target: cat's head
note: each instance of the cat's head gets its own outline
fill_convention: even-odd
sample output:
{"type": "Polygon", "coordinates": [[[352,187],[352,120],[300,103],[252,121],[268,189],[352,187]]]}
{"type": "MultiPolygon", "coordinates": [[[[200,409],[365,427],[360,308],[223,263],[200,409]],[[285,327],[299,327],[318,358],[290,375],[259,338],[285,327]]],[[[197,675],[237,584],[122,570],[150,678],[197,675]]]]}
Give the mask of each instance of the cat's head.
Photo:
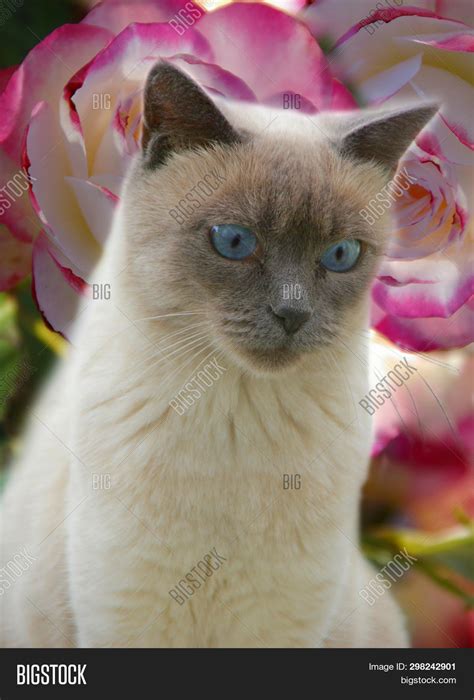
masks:
{"type": "Polygon", "coordinates": [[[145,88],[143,152],[126,185],[124,213],[132,282],[149,314],[202,311],[207,319],[210,339],[243,366],[259,372],[290,366],[307,352],[315,352],[365,326],[368,290],[386,242],[384,217],[370,223],[371,217],[360,214],[393,177],[399,157],[435,112],[433,104],[400,109],[307,116],[295,110],[277,111],[245,104],[213,101],[186,75],[167,63],[158,63],[150,73],[145,88]]]}

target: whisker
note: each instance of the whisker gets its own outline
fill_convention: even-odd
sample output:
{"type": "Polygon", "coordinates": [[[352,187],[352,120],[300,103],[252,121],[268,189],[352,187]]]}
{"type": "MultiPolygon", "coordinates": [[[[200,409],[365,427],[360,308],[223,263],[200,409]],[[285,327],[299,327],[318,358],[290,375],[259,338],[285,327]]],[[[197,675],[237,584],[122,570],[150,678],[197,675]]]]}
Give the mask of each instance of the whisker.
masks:
{"type": "Polygon", "coordinates": [[[432,395],[442,412],[444,416],[452,434],[457,440],[457,436],[449,419],[446,411],[438,398],[434,392],[429,384],[421,374],[418,370],[418,374],[432,395]]]}
{"type": "Polygon", "coordinates": [[[178,317],[182,316],[199,315],[205,315],[207,311],[195,311],[193,312],[181,312],[171,313],[160,315],[145,317],[138,319],[134,319],[133,322],[137,322],[149,320],[155,320],[165,318],[178,317]]]}
{"type": "Polygon", "coordinates": [[[204,332],[204,329],[200,329],[194,331],[190,334],[184,337],[185,338],[180,338],[172,343],[163,348],[157,345],[157,349],[162,353],[166,353],[170,349],[178,345],[178,346],[182,343],[193,339],[199,336],[203,336],[207,335],[207,332],[204,332]]]}
{"type": "MultiPolygon", "coordinates": [[[[411,432],[405,422],[401,415],[397,405],[394,400],[392,393],[389,399],[398,417],[408,439],[411,439],[411,432]]],[[[374,372],[379,382],[383,377],[379,377],[379,371],[374,365],[374,372]]]]}
{"type": "Polygon", "coordinates": [[[134,367],[139,367],[145,362],[147,362],[154,357],[158,357],[161,355],[163,360],[174,355],[176,351],[180,349],[180,347],[186,347],[186,343],[195,339],[199,336],[204,337],[208,334],[201,330],[199,330],[183,338],[181,338],[164,348],[158,346],[160,345],[153,344],[154,349],[158,351],[150,355],[152,356],[146,356],[143,361],[139,363],[134,367]],[[169,349],[178,346],[177,350],[173,351],[172,353],[166,354],[169,349]]]}
{"type": "MultiPolygon", "coordinates": [[[[199,323],[191,324],[167,334],[154,340],[151,339],[144,335],[149,344],[148,350],[163,350],[162,345],[164,341],[176,336],[185,334],[189,331],[205,325],[208,321],[200,321],[199,323]]],[[[186,338],[182,338],[179,340],[186,340],[186,338]]]]}
{"type": "MultiPolygon", "coordinates": [[[[175,369],[171,374],[166,377],[166,382],[161,388],[167,388],[171,384],[171,380],[185,367],[191,363],[200,353],[206,350],[211,346],[211,343],[207,343],[203,341],[202,345],[197,344],[197,346],[190,348],[184,352],[182,356],[186,355],[189,352],[195,352],[189,358],[175,369]]],[[[190,380],[188,379],[180,385],[183,387],[190,380]]],[[[176,395],[182,389],[177,389],[179,390],[173,392],[173,395],[176,395]]],[[[192,377],[195,371],[194,369],[190,377],[192,377]]]]}
{"type": "MultiPolygon", "coordinates": [[[[417,373],[432,395],[442,412],[445,418],[451,432],[455,437],[455,432],[447,414],[441,402],[436,395],[429,384],[418,369],[417,373]]],[[[406,383],[403,383],[409,394],[414,408],[418,423],[420,432],[423,436],[423,425],[420,418],[417,408],[415,400],[413,396],[406,383]]]]}
{"type": "Polygon", "coordinates": [[[164,341],[176,336],[186,333],[186,332],[197,328],[203,326],[207,324],[207,320],[192,324],[188,325],[183,328],[174,331],[162,337],[160,337],[156,344],[158,348],[164,341]]]}
{"type": "MultiPolygon", "coordinates": [[[[404,352],[411,355],[415,355],[431,363],[447,369],[457,374],[461,371],[456,367],[420,351],[409,350],[405,350],[401,348],[393,347],[384,344],[383,348],[397,355],[404,352]]],[[[355,333],[362,335],[365,334],[369,334],[369,340],[370,338],[370,331],[361,329],[355,333]]],[[[372,340],[372,345],[374,346],[377,344],[372,340]]]]}
{"type": "Polygon", "coordinates": [[[202,360],[192,372],[192,374],[190,375],[183,381],[182,386],[184,387],[185,385],[192,377],[198,370],[199,368],[207,359],[209,357],[213,354],[215,354],[215,348],[213,348],[209,354],[202,360]]]}
{"type": "Polygon", "coordinates": [[[410,397],[411,402],[415,411],[419,429],[420,434],[422,439],[424,438],[424,432],[423,425],[420,418],[416,404],[415,398],[414,397],[409,388],[407,383],[405,381],[404,386],[408,393],[410,397]]]}
{"type": "Polygon", "coordinates": [[[175,356],[178,352],[178,356],[182,351],[190,346],[192,347],[197,344],[201,341],[207,338],[207,332],[199,337],[195,338],[189,342],[181,345],[170,353],[160,358],[159,358],[157,362],[153,363],[149,366],[149,369],[156,367],[163,362],[168,360],[172,357],[177,358],[173,356],[175,356]]]}

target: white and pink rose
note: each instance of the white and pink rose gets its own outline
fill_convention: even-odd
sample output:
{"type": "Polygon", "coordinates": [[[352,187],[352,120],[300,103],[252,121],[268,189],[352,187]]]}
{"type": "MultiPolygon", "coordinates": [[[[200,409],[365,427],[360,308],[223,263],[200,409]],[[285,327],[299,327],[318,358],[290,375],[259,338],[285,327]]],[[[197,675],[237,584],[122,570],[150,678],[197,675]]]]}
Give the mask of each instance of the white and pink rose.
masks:
{"type": "Polygon", "coordinates": [[[474,155],[474,132],[472,116],[474,112],[474,41],[472,4],[463,0],[417,0],[415,8],[397,0],[344,2],[340,0],[319,0],[301,13],[315,35],[330,37],[333,49],[329,56],[333,70],[356,90],[362,104],[373,105],[416,98],[437,100],[441,106],[440,112],[409,150],[402,163],[417,181],[393,206],[393,240],[387,259],[373,288],[373,326],[398,345],[413,350],[428,350],[464,346],[474,339],[473,181],[474,155]]]}

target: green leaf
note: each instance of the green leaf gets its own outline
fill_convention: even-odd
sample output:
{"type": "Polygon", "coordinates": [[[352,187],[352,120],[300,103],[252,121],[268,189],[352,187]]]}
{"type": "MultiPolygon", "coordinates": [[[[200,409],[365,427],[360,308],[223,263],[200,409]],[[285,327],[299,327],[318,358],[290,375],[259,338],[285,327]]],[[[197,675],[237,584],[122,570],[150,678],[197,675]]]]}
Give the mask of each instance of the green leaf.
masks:
{"type": "Polygon", "coordinates": [[[474,541],[472,537],[456,544],[442,553],[434,554],[426,557],[426,561],[447,567],[458,573],[469,580],[474,582],[474,541]]]}
{"type": "Polygon", "coordinates": [[[472,594],[470,581],[474,581],[474,524],[465,517],[462,524],[440,533],[426,533],[414,530],[383,528],[368,534],[364,539],[364,548],[367,555],[378,567],[383,568],[394,555],[405,550],[414,559],[413,566],[428,576],[441,587],[461,598],[467,607],[474,607],[474,598],[472,594]]]}

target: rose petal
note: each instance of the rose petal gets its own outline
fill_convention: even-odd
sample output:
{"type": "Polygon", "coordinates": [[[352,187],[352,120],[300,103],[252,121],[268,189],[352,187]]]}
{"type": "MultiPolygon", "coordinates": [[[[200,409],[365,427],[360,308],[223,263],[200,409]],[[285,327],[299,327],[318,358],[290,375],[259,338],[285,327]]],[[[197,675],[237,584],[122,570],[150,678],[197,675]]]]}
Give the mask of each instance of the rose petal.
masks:
{"type": "Polygon", "coordinates": [[[206,90],[210,93],[236,100],[255,102],[256,98],[254,94],[242,79],[235,75],[225,70],[216,64],[206,62],[194,56],[183,54],[178,54],[169,61],[186,72],[206,90]]]}
{"type": "Polygon", "coordinates": [[[19,161],[22,143],[22,135],[34,106],[40,100],[53,104],[57,102],[68,79],[104,47],[111,38],[111,34],[103,29],[86,25],[64,25],[53,32],[32,49],[21,65],[12,76],[5,90],[0,96],[0,112],[2,116],[0,131],[0,140],[3,150],[19,161]]]}
{"type": "Polygon", "coordinates": [[[332,95],[332,76],[328,68],[328,64],[320,48],[305,26],[290,17],[266,5],[246,4],[236,4],[227,6],[205,15],[198,23],[198,30],[209,40],[214,52],[214,62],[242,79],[262,102],[276,94],[287,92],[300,94],[319,109],[330,106],[332,95]]]}
{"type": "MultiPolygon", "coordinates": [[[[112,174],[122,182],[135,154],[138,149],[138,144],[135,138],[134,117],[141,121],[142,95],[141,91],[137,91],[126,98],[117,102],[115,110],[109,110],[110,120],[99,146],[91,169],[95,177],[112,174]]],[[[115,187],[112,192],[119,193],[115,187]]]]}
{"type": "Polygon", "coordinates": [[[23,159],[23,163],[16,165],[13,160],[0,151],[0,167],[4,181],[3,187],[4,191],[0,197],[0,224],[7,226],[11,233],[19,240],[25,243],[32,243],[39,230],[39,224],[28,197],[28,161],[23,159]],[[23,195],[19,196],[12,195],[9,191],[8,186],[11,179],[14,183],[17,176],[20,176],[24,189],[23,195]]]}
{"type": "Polygon", "coordinates": [[[474,298],[472,298],[449,318],[406,318],[388,315],[373,301],[372,308],[372,326],[398,346],[407,350],[427,352],[440,349],[446,349],[464,347],[474,341],[474,298]]]}
{"type": "Polygon", "coordinates": [[[27,151],[30,162],[29,172],[34,180],[31,189],[32,201],[41,220],[58,247],[85,275],[93,268],[100,255],[100,247],[90,232],[71,189],[64,180],[67,175],[73,176],[69,163],[66,140],[62,131],[58,129],[50,106],[41,102],[34,111],[30,124],[27,137],[27,151]]]}
{"type": "Polygon", "coordinates": [[[441,33],[430,35],[423,35],[412,37],[406,37],[406,40],[411,40],[417,43],[430,46],[443,51],[458,52],[474,52],[474,32],[451,32],[449,33],[441,33]]]}
{"type": "Polygon", "coordinates": [[[387,314],[410,318],[450,317],[465,304],[474,292],[474,271],[471,241],[466,237],[463,241],[457,242],[440,252],[419,260],[404,261],[385,260],[373,285],[372,291],[373,299],[387,314]]]}
{"type": "Polygon", "coordinates": [[[0,291],[7,291],[13,287],[29,274],[31,267],[31,246],[21,242],[12,236],[6,227],[0,225],[0,291]]]}
{"type": "MultiPolygon", "coordinates": [[[[25,131],[33,108],[39,100],[48,100],[54,105],[59,101],[63,87],[69,77],[85,63],[111,39],[110,33],[102,29],[88,26],[65,25],[54,32],[32,49],[21,65],[13,72],[8,83],[0,96],[0,112],[2,116],[0,123],[0,166],[4,183],[19,173],[22,162],[25,139],[25,131]]],[[[2,223],[8,226],[11,232],[21,240],[32,241],[40,229],[35,213],[27,197],[20,197],[2,218],[2,223]]]]}
{"type": "Polygon", "coordinates": [[[361,84],[360,89],[361,94],[364,100],[370,104],[376,104],[385,100],[393,96],[417,74],[421,67],[422,63],[422,55],[421,53],[398,63],[385,70],[378,73],[361,84]]]}
{"type": "Polygon", "coordinates": [[[72,270],[59,260],[58,251],[45,234],[41,233],[35,241],[33,252],[33,295],[48,327],[61,333],[66,337],[70,336],[73,323],[77,315],[88,303],[86,296],[86,285],[72,270]]]}
{"type": "Polygon", "coordinates": [[[86,221],[89,228],[96,239],[101,244],[105,244],[111,228],[112,221],[116,206],[118,202],[118,197],[112,192],[106,188],[95,183],[91,180],[83,180],[73,177],[66,177],[65,180],[69,183],[75,194],[82,213],[86,221]]]}
{"type": "Polygon", "coordinates": [[[86,149],[84,141],[82,129],[75,105],[72,99],[78,84],[74,77],[66,86],[60,99],[59,114],[59,122],[60,128],[65,137],[68,156],[71,169],[75,176],[81,178],[87,177],[88,169],[86,149]]]}
{"type": "Polygon", "coordinates": [[[434,3],[436,11],[443,16],[459,20],[465,23],[469,26],[473,26],[474,22],[474,17],[472,9],[472,4],[467,0],[430,0],[434,3]]]}
{"type": "Polygon", "coordinates": [[[116,0],[112,2],[102,2],[92,9],[82,22],[84,23],[102,27],[114,33],[118,34],[129,25],[136,22],[145,23],[151,23],[166,22],[173,18],[182,16],[189,20],[191,26],[205,12],[189,0],[148,0],[144,2],[129,0],[116,0]]]}
{"type": "MultiPolygon", "coordinates": [[[[400,164],[400,172],[406,172],[411,183],[399,198],[395,199],[391,210],[394,231],[387,250],[387,256],[392,259],[407,260],[419,259],[446,249],[455,241],[460,241],[465,235],[468,217],[465,207],[466,203],[462,189],[457,183],[454,169],[438,157],[435,152],[431,155],[412,145],[400,164]]],[[[432,144],[436,152],[436,139],[432,144]]]]}
{"type": "Polygon", "coordinates": [[[307,5],[307,0],[265,0],[269,4],[291,14],[296,14],[307,5]]]}
{"type": "MultiPolygon", "coordinates": [[[[369,28],[368,32],[374,39],[376,35],[384,34],[385,38],[392,34],[392,30],[386,31],[392,23],[396,25],[395,33],[410,34],[419,28],[423,32],[441,32],[458,31],[463,23],[453,19],[448,19],[430,10],[419,7],[393,8],[389,7],[372,13],[350,28],[337,42],[336,46],[340,46],[359,34],[365,27],[369,28]],[[372,33],[370,28],[374,29],[372,33]],[[380,25],[382,22],[385,26],[380,25]]],[[[376,37],[380,40],[380,36],[376,37]]]]}
{"type": "Polygon", "coordinates": [[[331,109],[338,111],[341,110],[346,110],[356,109],[358,105],[354,97],[347,87],[342,82],[335,77],[333,80],[333,93],[331,103],[331,109]]]}
{"type": "Polygon", "coordinates": [[[423,44],[423,37],[465,35],[469,32],[464,23],[444,18],[428,10],[416,8],[395,8],[377,11],[366,21],[358,23],[337,42],[337,47],[333,54],[333,60],[350,84],[355,85],[369,101],[381,101],[393,95],[400,101],[418,96],[431,99],[438,98],[442,105],[440,115],[433,120],[433,133],[442,147],[445,155],[451,162],[463,165],[472,165],[473,129],[469,118],[474,106],[474,91],[470,83],[472,71],[469,66],[472,54],[443,50],[429,44],[423,44]],[[418,72],[413,73],[418,55],[422,57],[423,62],[418,72]],[[380,76],[381,66],[385,67],[386,74],[380,76]],[[394,81],[391,86],[387,79],[394,81]]]}
{"type": "Polygon", "coordinates": [[[10,79],[15,72],[19,66],[12,66],[10,67],[0,69],[0,94],[3,92],[10,79]]]}
{"type": "Polygon", "coordinates": [[[428,96],[432,99],[438,99],[442,106],[440,115],[444,122],[462,144],[474,151],[474,129],[472,123],[472,116],[474,109],[474,90],[472,86],[456,75],[439,68],[424,65],[421,71],[414,77],[411,83],[418,95],[424,98],[428,96]]]}

